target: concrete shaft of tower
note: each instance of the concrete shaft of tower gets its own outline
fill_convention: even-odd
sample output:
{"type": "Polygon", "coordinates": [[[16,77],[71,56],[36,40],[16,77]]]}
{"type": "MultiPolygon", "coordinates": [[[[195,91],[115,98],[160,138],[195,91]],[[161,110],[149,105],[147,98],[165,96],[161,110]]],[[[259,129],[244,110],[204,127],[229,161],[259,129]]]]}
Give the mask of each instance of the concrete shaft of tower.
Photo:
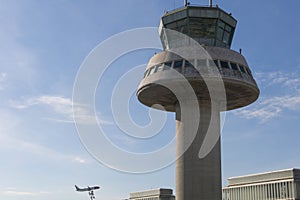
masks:
{"type": "MultiPolygon", "coordinates": [[[[221,200],[221,163],[220,140],[219,138],[213,148],[205,158],[201,159],[199,157],[199,151],[206,135],[210,124],[212,131],[215,135],[220,135],[220,112],[216,109],[211,109],[211,106],[209,102],[199,102],[200,118],[198,132],[190,145],[191,136],[189,122],[194,120],[187,118],[183,120],[181,118],[181,112],[180,105],[177,105],[176,114],[176,129],[177,151],[180,155],[176,162],[176,199],[183,200],[221,200]],[[183,155],[181,151],[185,151],[183,155]]],[[[193,105],[187,101],[183,104],[189,105],[193,105]]],[[[185,109],[193,110],[193,107],[187,108],[185,105],[185,109]]]]}
{"type": "Polygon", "coordinates": [[[162,17],[159,32],[164,51],[158,53],[151,58],[147,67],[143,78],[137,90],[137,96],[140,102],[147,106],[151,107],[156,104],[160,104],[166,111],[176,112],[176,134],[178,159],[176,163],[176,200],[221,200],[221,162],[220,141],[219,137],[207,137],[220,135],[220,112],[244,107],[256,101],[259,95],[259,90],[246,59],[242,54],[230,49],[237,21],[229,14],[217,7],[197,7],[188,5],[184,7],[167,13],[162,17]],[[200,148],[208,143],[213,146],[203,159],[199,157],[200,148]],[[199,46],[201,50],[194,50],[193,41],[199,46]],[[199,126],[196,131],[190,128],[195,124],[199,126]],[[190,97],[189,90],[193,91],[195,98],[190,97]],[[195,110],[199,111],[199,118],[194,116],[195,110]],[[206,138],[215,138],[212,141],[206,138]],[[182,36],[175,34],[179,32],[182,36]],[[190,116],[185,114],[189,112],[190,116]]]}

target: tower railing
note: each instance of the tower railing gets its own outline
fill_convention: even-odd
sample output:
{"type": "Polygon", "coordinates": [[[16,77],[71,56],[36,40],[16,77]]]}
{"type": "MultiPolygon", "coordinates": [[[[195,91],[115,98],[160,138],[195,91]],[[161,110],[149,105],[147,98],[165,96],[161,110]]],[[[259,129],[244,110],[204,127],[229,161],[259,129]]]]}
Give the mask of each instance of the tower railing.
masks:
{"type": "MultiPolygon", "coordinates": [[[[213,6],[208,5],[198,4],[192,3],[194,4],[190,3],[186,6],[202,7],[209,8],[219,8],[218,4],[212,5],[213,6]]],[[[185,6],[181,6],[170,10],[167,10],[167,12],[171,12],[179,9],[182,8],[187,7],[185,6]]]]}

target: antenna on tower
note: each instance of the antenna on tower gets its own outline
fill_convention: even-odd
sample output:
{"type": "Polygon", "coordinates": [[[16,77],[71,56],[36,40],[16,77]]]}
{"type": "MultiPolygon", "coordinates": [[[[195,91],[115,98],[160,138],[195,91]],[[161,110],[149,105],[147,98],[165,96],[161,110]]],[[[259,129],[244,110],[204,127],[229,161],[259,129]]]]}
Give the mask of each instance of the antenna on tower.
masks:
{"type": "Polygon", "coordinates": [[[188,4],[188,0],[184,0],[184,6],[187,6],[188,4]]]}
{"type": "Polygon", "coordinates": [[[212,0],[209,0],[209,4],[211,8],[213,5],[213,4],[212,0]]]}

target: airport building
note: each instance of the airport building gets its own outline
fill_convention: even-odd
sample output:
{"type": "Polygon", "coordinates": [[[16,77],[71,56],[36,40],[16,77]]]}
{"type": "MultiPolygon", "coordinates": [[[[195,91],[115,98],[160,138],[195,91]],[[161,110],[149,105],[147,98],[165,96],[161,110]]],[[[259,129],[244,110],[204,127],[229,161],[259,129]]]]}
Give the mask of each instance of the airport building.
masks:
{"type": "Polygon", "coordinates": [[[175,200],[175,195],[174,197],[172,189],[166,189],[158,188],[160,189],[155,189],[151,190],[138,192],[130,193],[130,200],[175,200]]]}
{"type": "Polygon", "coordinates": [[[237,177],[229,178],[228,181],[228,186],[223,188],[222,193],[222,200],[280,200],[300,200],[300,169],[289,169],[285,170],[275,171],[264,173],[256,174],[237,177]]]}
{"type": "MultiPolygon", "coordinates": [[[[300,200],[300,169],[296,169],[292,168],[294,169],[289,169],[256,174],[234,177],[228,179],[228,185],[222,189],[222,200],[300,200]]],[[[149,190],[145,191],[130,193],[130,197],[129,200],[175,200],[172,189],[164,189],[160,188],[160,189],[149,190]]]]}

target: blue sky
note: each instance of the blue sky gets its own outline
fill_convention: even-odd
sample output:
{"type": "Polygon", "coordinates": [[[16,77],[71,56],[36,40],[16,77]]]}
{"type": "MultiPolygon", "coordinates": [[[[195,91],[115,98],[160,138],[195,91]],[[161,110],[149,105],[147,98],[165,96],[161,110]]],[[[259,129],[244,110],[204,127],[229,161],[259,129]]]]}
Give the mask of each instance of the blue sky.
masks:
{"type": "MultiPolygon", "coordinates": [[[[71,1],[64,0],[58,1],[25,1],[3,0],[0,4],[0,100],[0,154],[1,158],[0,173],[0,199],[13,200],[87,199],[87,195],[74,192],[74,183],[83,186],[98,184],[103,188],[95,193],[99,199],[124,199],[133,191],[162,187],[175,188],[175,164],[155,172],[141,175],[123,173],[109,168],[94,160],[81,144],[72,119],[72,92],[76,75],[83,60],[96,45],[113,35],[132,28],[155,27],[159,25],[159,19],[165,10],[171,10],[183,4],[180,0],[141,0],[81,1],[77,0],[71,1]]],[[[299,130],[300,126],[300,67],[299,44],[300,27],[298,22],[300,2],[296,0],[287,2],[278,0],[255,1],[242,1],[238,0],[224,1],[214,1],[239,20],[232,47],[235,51],[241,47],[261,90],[261,95],[257,102],[243,109],[228,112],[222,134],[222,161],[223,181],[224,185],[228,177],[253,173],[296,167],[300,168],[299,130]]],[[[123,56],[112,65],[96,94],[98,114],[108,132],[117,133],[109,106],[110,84],[133,66],[146,64],[155,50],[146,50],[141,52],[134,52],[123,56]]],[[[134,120],[143,125],[148,124],[147,108],[139,104],[133,95],[130,107],[134,120]]],[[[120,137],[110,138],[130,151],[143,151],[153,150],[157,144],[144,142],[138,146],[130,141],[120,141],[120,137]]],[[[168,114],[166,126],[163,130],[169,140],[174,136],[174,114],[168,114]]],[[[209,2],[193,0],[194,4],[206,4],[209,2]]]]}

